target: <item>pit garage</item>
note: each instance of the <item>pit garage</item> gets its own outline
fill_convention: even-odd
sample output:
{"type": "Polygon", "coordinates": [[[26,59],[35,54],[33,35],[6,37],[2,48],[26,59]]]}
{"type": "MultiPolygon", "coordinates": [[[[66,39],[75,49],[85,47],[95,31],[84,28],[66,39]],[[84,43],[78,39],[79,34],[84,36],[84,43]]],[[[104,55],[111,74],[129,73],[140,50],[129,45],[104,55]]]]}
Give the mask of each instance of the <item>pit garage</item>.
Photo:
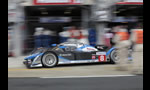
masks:
{"type": "Polygon", "coordinates": [[[34,46],[34,37],[33,35],[35,31],[35,28],[39,27],[43,27],[45,29],[49,30],[54,31],[56,32],[56,36],[54,42],[52,43],[59,43],[59,35],[58,37],[59,32],[63,31],[67,27],[73,26],[80,27],[84,27],[90,22],[86,22],[85,19],[89,19],[88,18],[90,15],[90,6],[88,5],[36,5],[32,6],[27,6],[24,8],[25,14],[25,20],[26,30],[27,35],[26,38],[24,42],[25,48],[25,52],[27,52],[33,50],[34,46]]]}
{"type": "Polygon", "coordinates": [[[114,14],[112,14],[114,17],[111,23],[109,23],[109,27],[111,27],[119,25],[127,25],[128,27],[129,32],[130,34],[130,30],[134,28],[137,28],[139,23],[140,25],[141,23],[141,27],[143,23],[143,2],[132,2],[128,0],[128,3],[127,1],[125,2],[118,2],[111,8],[113,8],[113,12],[112,13],[114,14]]]}

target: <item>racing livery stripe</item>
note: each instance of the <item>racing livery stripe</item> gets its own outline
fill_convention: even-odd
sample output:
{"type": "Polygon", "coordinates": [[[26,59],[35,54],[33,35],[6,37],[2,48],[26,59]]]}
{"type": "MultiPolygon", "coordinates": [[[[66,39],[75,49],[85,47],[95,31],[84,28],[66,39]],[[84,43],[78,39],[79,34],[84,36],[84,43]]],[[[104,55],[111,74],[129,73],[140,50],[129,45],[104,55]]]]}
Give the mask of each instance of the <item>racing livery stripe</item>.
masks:
{"type": "Polygon", "coordinates": [[[114,47],[110,49],[106,54],[107,57],[115,48],[114,47]]]}
{"type": "Polygon", "coordinates": [[[45,53],[41,53],[37,54],[34,54],[25,58],[24,59],[24,60],[33,59],[38,56],[40,56],[44,54],[45,53]]]}
{"type": "MultiPolygon", "coordinates": [[[[70,60],[60,56],[58,56],[59,59],[67,60],[67,61],[80,61],[80,60],[70,60]]],[[[98,60],[98,59],[86,59],[86,60],[98,60]]],[[[82,60],[81,61],[82,61],[82,60]]]]}
{"type": "Polygon", "coordinates": [[[85,45],[81,47],[76,49],[78,51],[83,51],[81,50],[87,47],[95,48],[94,47],[89,45],[85,45]]]}

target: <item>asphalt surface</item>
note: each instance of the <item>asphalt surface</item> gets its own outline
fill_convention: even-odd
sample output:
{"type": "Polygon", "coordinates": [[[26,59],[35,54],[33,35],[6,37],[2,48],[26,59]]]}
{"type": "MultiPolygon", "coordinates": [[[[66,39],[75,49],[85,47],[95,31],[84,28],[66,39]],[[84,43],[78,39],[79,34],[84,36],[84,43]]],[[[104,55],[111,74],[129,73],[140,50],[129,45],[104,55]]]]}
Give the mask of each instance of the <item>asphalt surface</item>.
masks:
{"type": "MultiPolygon", "coordinates": [[[[8,90],[143,90],[143,76],[137,76],[133,75],[130,71],[123,71],[117,70],[116,65],[106,63],[100,64],[87,64],[67,65],[62,65],[52,68],[41,68],[27,69],[22,63],[23,57],[19,57],[17,58],[8,58],[8,90]]],[[[128,67],[130,70],[130,65],[128,67]]]]}
{"type": "MultiPolygon", "coordinates": [[[[23,58],[26,56],[22,56],[18,57],[14,57],[8,58],[8,77],[59,77],[82,76],[91,76],[108,75],[131,75],[133,74],[129,71],[131,70],[123,71],[117,70],[117,68],[115,64],[103,63],[98,63],[92,64],[94,63],[86,64],[81,64],[65,65],[60,65],[53,68],[39,68],[27,69],[23,63],[22,64],[23,60],[23,58]]],[[[129,69],[131,68],[131,64],[130,64],[126,67],[129,69]]]]}
{"type": "Polygon", "coordinates": [[[88,78],[90,77],[80,78],[8,78],[8,90],[143,90],[143,76],[128,76],[126,77],[94,77],[88,78]]]}
{"type": "Polygon", "coordinates": [[[132,74],[128,71],[120,71],[116,70],[116,65],[108,64],[83,64],[79,65],[65,65],[59,66],[52,68],[37,68],[33,69],[21,68],[8,68],[8,77],[57,77],[66,76],[64,77],[69,76],[89,76],[106,75],[130,75],[132,74]]]}

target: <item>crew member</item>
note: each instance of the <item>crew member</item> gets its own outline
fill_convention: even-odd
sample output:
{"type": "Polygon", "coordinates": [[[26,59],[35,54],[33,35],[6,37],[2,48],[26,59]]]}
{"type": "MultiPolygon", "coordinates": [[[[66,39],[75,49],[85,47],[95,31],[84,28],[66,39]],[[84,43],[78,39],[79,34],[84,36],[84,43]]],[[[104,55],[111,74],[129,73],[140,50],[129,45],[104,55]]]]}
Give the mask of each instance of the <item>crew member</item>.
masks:
{"type": "Polygon", "coordinates": [[[126,29],[121,28],[117,30],[115,35],[113,39],[114,44],[115,42],[115,47],[117,48],[117,52],[118,56],[119,57],[117,62],[118,66],[117,69],[122,70],[128,70],[127,66],[128,68],[127,64],[128,56],[128,49],[130,45],[129,36],[128,31],[127,33],[127,29],[126,29]]]}
{"type": "Polygon", "coordinates": [[[36,28],[35,29],[34,36],[34,40],[35,48],[38,48],[43,47],[42,44],[42,36],[44,28],[42,27],[38,27],[36,28]]]}
{"type": "Polygon", "coordinates": [[[50,42],[52,41],[51,38],[51,31],[47,29],[46,28],[43,32],[42,43],[43,47],[50,47],[50,42]]]}
{"type": "Polygon", "coordinates": [[[79,34],[78,41],[82,43],[87,44],[89,45],[88,34],[88,30],[81,28],[80,27],[79,34]]]}
{"type": "Polygon", "coordinates": [[[132,71],[133,73],[138,74],[142,74],[143,72],[143,29],[133,29],[131,33],[131,38],[130,39],[133,43],[134,44],[133,49],[132,58],[133,56],[133,64],[132,67],[133,65],[132,71]]]}
{"type": "Polygon", "coordinates": [[[105,45],[109,47],[109,48],[112,47],[111,44],[111,39],[113,36],[112,32],[111,34],[111,29],[107,28],[104,30],[106,31],[104,35],[104,37],[105,45]]]}
{"type": "Polygon", "coordinates": [[[72,26],[68,31],[70,34],[70,39],[69,37],[68,41],[73,42],[78,42],[78,38],[80,35],[80,31],[78,30],[77,29],[75,26],[72,26]]]}

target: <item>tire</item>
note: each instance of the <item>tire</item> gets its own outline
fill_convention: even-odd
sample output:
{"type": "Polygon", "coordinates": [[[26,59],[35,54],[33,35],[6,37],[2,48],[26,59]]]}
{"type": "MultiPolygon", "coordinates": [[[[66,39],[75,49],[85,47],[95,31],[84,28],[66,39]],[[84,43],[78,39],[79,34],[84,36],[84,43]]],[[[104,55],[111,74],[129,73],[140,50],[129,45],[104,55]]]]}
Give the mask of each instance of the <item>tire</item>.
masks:
{"type": "Polygon", "coordinates": [[[25,66],[29,69],[33,69],[32,68],[30,64],[28,64],[25,66]]]}
{"type": "Polygon", "coordinates": [[[120,61],[117,60],[119,60],[119,56],[118,58],[116,50],[113,50],[110,54],[110,63],[112,64],[114,64],[120,61]]]}
{"type": "Polygon", "coordinates": [[[51,52],[47,52],[45,53],[44,54],[42,57],[41,61],[43,66],[46,67],[51,68],[57,65],[58,63],[58,57],[56,56],[57,55],[51,52]]]}
{"type": "Polygon", "coordinates": [[[29,61],[24,61],[23,64],[29,69],[33,68],[30,66],[32,65],[27,62],[29,61]]]}

